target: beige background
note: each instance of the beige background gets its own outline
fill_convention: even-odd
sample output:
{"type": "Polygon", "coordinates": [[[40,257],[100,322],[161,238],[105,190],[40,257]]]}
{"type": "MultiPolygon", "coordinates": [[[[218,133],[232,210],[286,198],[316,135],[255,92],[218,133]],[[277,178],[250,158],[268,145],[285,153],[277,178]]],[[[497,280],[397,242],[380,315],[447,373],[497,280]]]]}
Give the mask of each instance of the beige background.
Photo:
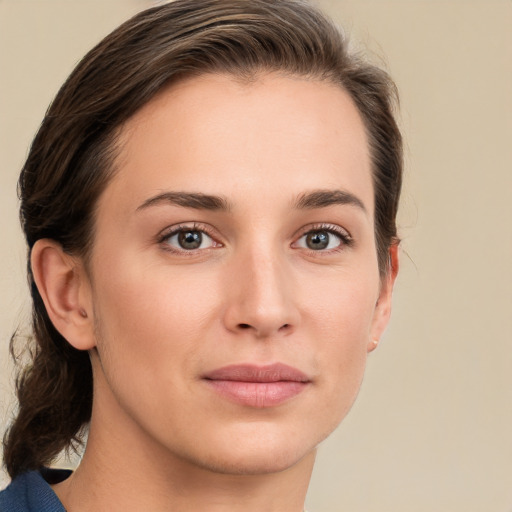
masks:
{"type": "MultiPolygon", "coordinates": [[[[314,512],[512,512],[512,179],[512,2],[508,0],[350,0],[325,0],[318,2],[386,65],[398,83],[402,98],[402,121],[407,141],[407,173],[400,223],[403,240],[402,269],[396,292],[394,317],[382,345],[372,354],[359,400],[339,430],[321,447],[307,505],[314,512]]],[[[131,14],[154,2],[141,0],[0,0],[0,354],[0,422],[4,424],[13,410],[12,373],[7,354],[8,339],[15,326],[27,320],[27,296],[24,279],[24,249],[17,223],[16,178],[29,144],[51,98],[79,58],[106,33],[131,14]]]]}

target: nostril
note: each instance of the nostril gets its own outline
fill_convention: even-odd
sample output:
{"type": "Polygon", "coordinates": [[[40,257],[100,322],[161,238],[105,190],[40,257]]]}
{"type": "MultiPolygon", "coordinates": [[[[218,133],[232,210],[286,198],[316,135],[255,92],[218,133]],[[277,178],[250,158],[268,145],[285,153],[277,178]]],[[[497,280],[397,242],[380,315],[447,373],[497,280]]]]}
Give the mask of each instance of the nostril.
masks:
{"type": "MultiPolygon", "coordinates": [[[[251,324],[243,323],[239,323],[237,326],[238,329],[243,330],[253,329],[254,328],[251,324]]],[[[279,332],[288,331],[292,328],[291,324],[286,323],[281,326],[278,330],[279,332]]],[[[256,332],[257,331],[259,330],[255,328],[256,332]]]]}

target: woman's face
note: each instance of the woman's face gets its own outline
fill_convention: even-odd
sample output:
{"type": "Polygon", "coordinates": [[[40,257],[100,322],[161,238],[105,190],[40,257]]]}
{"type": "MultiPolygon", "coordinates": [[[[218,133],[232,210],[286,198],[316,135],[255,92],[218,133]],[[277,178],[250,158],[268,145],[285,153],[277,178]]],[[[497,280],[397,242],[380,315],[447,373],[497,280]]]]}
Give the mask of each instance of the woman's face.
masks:
{"type": "Polygon", "coordinates": [[[367,353],[382,333],[388,318],[392,278],[380,281],[374,233],[374,202],[368,145],[362,121],[348,95],[334,84],[268,74],[247,85],[228,76],[206,75],[170,87],[138,112],[122,129],[118,171],[99,200],[90,270],[90,313],[96,327],[90,341],[98,347],[94,361],[96,418],[158,450],[162,454],[222,472],[249,473],[276,471],[293,465],[307,454],[334,429],[349,410],[357,394],[364,371],[367,353]]]}

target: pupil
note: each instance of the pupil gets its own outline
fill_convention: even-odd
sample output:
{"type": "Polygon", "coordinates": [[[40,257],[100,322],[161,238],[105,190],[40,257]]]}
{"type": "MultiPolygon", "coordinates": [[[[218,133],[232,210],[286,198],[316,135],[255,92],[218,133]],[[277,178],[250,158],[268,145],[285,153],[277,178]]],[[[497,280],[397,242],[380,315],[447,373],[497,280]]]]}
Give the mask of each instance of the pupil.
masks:
{"type": "Polygon", "coordinates": [[[178,239],[180,246],[184,249],[196,249],[200,247],[202,242],[202,236],[201,232],[197,231],[187,231],[183,232],[179,232],[178,239]]]}
{"type": "Polygon", "coordinates": [[[329,236],[327,232],[323,231],[309,233],[306,238],[306,243],[309,249],[318,250],[324,249],[328,246],[329,242],[329,236]]]}

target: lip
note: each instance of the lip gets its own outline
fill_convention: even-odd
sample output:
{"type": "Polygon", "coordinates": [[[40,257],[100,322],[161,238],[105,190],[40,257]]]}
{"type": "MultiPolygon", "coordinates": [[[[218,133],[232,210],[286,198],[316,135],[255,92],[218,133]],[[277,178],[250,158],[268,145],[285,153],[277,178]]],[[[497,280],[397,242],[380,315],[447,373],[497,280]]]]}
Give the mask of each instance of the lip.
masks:
{"type": "Polygon", "coordinates": [[[203,380],[217,393],[230,401],[243,405],[256,408],[264,408],[277,406],[286,402],[301,393],[311,383],[311,379],[305,374],[296,368],[280,363],[262,366],[250,364],[232,365],[213,370],[203,376],[203,380]]]}

